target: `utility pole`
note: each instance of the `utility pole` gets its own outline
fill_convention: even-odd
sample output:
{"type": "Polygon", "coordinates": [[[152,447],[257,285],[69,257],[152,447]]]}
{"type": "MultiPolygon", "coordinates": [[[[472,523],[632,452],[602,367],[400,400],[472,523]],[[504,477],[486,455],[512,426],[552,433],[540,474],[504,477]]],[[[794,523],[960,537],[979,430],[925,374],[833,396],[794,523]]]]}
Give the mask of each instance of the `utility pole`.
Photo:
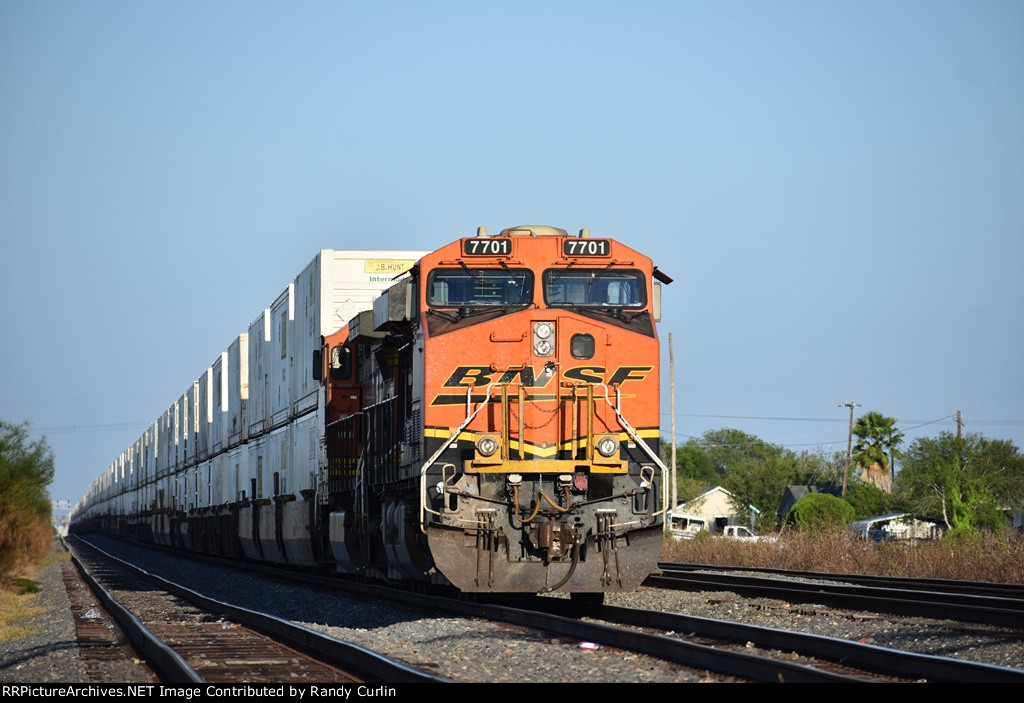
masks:
{"type": "Polygon", "coordinates": [[[668,336],[669,346],[670,370],[670,406],[671,418],[670,422],[671,430],[671,488],[670,509],[673,510],[677,504],[676,454],[677,450],[676,445],[676,423],[675,400],[674,367],[674,362],[672,333],[670,332],[668,336]]]}
{"type": "Polygon", "coordinates": [[[851,458],[852,448],[853,413],[854,407],[860,407],[860,405],[854,401],[847,401],[835,407],[849,407],[849,422],[848,445],[842,488],[842,496],[845,497],[845,493],[848,485],[849,471],[851,458]]]}
{"type": "Polygon", "coordinates": [[[962,439],[962,425],[963,427],[961,410],[957,410],[956,414],[957,430],[957,438],[958,440],[962,439]]]}

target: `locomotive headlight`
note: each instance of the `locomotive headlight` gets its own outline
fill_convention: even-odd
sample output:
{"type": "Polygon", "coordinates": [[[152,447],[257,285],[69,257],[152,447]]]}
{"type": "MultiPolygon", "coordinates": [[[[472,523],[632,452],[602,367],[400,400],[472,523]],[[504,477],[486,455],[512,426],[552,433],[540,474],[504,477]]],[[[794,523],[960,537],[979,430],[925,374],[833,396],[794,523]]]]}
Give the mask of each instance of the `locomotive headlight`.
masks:
{"type": "Polygon", "coordinates": [[[534,353],[538,356],[551,356],[554,352],[554,344],[555,323],[551,321],[540,321],[533,324],[533,345],[534,353]]]}
{"type": "Polygon", "coordinates": [[[598,440],[596,447],[597,451],[604,457],[611,457],[619,449],[619,443],[614,437],[606,436],[598,440]]]}
{"type": "Polygon", "coordinates": [[[498,443],[494,437],[488,436],[483,436],[477,440],[476,446],[477,452],[483,456],[488,457],[492,456],[498,449],[498,443]]]}

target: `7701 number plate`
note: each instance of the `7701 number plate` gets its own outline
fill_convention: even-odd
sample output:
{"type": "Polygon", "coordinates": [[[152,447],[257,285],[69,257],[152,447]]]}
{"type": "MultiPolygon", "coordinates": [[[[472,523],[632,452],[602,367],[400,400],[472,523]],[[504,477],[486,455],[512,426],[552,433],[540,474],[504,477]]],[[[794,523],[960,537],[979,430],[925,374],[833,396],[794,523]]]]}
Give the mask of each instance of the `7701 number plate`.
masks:
{"type": "Polygon", "coordinates": [[[463,240],[462,249],[463,256],[504,256],[511,255],[512,251],[512,243],[510,239],[506,238],[472,238],[463,240]]]}
{"type": "Polygon", "coordinates": [[[572,238],[563,240],[563,255],[571,257],[602,257],[609,256],[611,248],[610,240],[606,239],[572,238]]]}

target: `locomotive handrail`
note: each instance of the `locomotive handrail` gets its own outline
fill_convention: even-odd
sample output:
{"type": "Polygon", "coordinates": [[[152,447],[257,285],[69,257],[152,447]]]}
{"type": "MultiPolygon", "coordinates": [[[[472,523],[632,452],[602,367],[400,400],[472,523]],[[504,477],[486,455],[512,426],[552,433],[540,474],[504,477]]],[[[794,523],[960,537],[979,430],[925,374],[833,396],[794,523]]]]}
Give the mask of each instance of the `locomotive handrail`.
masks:
{"type": "Polygon", "coordinates": [[[489,402],[491,395],[490,391],[496,382],[492,382],[487,386],[482,403],[473,411],[469,412],[472,401],[472,392],[475,386],[468,386],[467,391],[467,417],[453,433],[440,446],[421,468],[420,481],[420,523],[419,527],[422,534],[426,535],[426,514],[427,510],[426,491],[426,473],[429,468],[472,421],[489,402]]]}
{"type": "Polygon", "coordinates": [[[608,386],[602,383],[597,384],[605,389],[605,399],[610,408],[614,411],[619,422],[636,444],[660,467],[662,474],[662,509],[651,516],[665,515],[669,510],[666,480],[666,476],[670,473],[667,467],[663,462],[639,436],[633,427],[626,421],[621,412],[621,391],[618,385],[615,386],[616,404],[613,406],[608,395],[608,386]]]}

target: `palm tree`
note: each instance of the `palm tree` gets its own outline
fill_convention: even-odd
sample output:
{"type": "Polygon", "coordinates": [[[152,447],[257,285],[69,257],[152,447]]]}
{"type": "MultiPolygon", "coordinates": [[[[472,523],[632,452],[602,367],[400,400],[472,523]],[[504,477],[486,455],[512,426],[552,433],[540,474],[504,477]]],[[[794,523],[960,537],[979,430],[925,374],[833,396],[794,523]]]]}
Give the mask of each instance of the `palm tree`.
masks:
{"type": "Polygon", "coordinates": [[[893,460],[901,456],[898,448],[905,436],[895,428],[896,419],[886,417],[874,410],[860,417],[854,425],[853,432],[857,439],[857,443],[853,449],[853,461],[862,468],[862,479],[890,493],[894,476],[893,460]]]}

